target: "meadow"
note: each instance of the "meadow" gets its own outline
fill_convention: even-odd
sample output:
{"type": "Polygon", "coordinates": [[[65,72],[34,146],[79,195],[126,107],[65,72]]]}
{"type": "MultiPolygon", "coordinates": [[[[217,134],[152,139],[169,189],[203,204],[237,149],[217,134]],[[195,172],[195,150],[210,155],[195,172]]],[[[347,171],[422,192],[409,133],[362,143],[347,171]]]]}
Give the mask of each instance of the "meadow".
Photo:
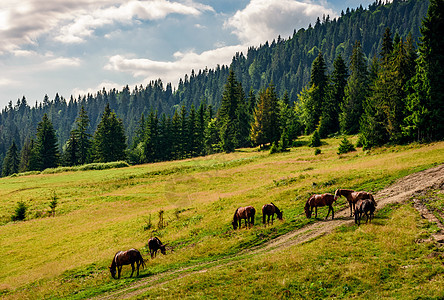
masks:
{"type": "MultiPolygon", "coordinates": [[[[431,243],[414,243],[418,237],[430,234],[436,228],[421,219],[410,204],[390,206],[378,212],[373,224],[362,226],[342,226],[333,233],[310,242],[283,250],[238,258],[243,251],[263,244],[271,239],[316,221],[305,217],[303,207],[308,196],[314,193],[334,192],[338,187],[377,192],[405,175],[444,163],[444,142],[387,147],[338,155],[337,151],[341,138],[325,139],[319,155],[314,155],[314,149],[306,146],[291,148],[289,152],[274,154],[256,149],[242,149],[230,154],[218,154],[194,159],[101,170],[73,170],[0,178],[0,250],[3,254],[0,276],[0,297],[10,299],[68,298],[79,299],[102,295],[166,272],[188,267],[199,269],[199,265],[224,260],[231,263],[162,283],[133,297],[188,298],[234,298],[242,294],[252,298],[276,296],[313,299],[334,296],[338,297],[393,298],[443,297],[443,252],[431,243]],[[118,251],[137,247],[148,260],[147,240],[152,236],[157,236],[170,247],[167,255],[149,259],[139,278],[128,279],[130,268],[125,267],[120,281],[112,279],[108,270],[112,257],[118,251]],[[233,231],[231,224],[233,214],[238,206],[252,205],[259,211],[263,204],[274,202],[284,213],[284,221],[265,228],[261,224],[261,214],[257,212],[254,229],[233,231]],[[26,221],[10,222],[11,216],[20,200],[29,207],[26,221]],[[49,204],[54,196],[58,199],[55,216],[49,216],[49,204]],[[163,222],[158,221],[162,211],[163,222]]],[[[343,197],[334,206],[337,211],[348,206],[343,197]]],[[[320,209],[317,216],[323,217],[327,211],[320,209]]],[[[357,137],[349,137],[354,143],[357,137]]],[[[304,137],[301,144],[309,139],[304,137]]]]}

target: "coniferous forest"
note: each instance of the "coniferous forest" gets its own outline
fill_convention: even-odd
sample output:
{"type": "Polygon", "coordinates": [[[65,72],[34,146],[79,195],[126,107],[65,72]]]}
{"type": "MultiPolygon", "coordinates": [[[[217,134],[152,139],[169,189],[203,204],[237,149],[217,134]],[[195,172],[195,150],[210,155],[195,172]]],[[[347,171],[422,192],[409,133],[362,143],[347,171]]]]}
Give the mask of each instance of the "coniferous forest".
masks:
{"type": "Polygon", "coordinates": [[[271,151],[284,151],[303,133],[322,138],[335,134],[359,134],[359,144],[365,148],[416,141],[423,142],[443,139],[444,132],[443,49],[441,34],[444,30],[444,1],[395,0],[387,5],[377,0],[367,8],[346,9],[337,20],[324,15],[306,29],[301,29],[288,38],[279,37],[258,47],[250,47],[247,53],[236,53],[230,65],[194,71],[180,79],[177,89],[157,79],[146,86],[125,87],[121,90],[102,90],[95,93],[68,99],[56,94],[52,100],[48,95],[33,105],[24,97],[6,106],[0,113],[0,158],[2,177],[13,173],[89,163],[125,160],[135,164],[185,158],[220,152],[230,152],[239,147],[271,145],[271,151]]]}

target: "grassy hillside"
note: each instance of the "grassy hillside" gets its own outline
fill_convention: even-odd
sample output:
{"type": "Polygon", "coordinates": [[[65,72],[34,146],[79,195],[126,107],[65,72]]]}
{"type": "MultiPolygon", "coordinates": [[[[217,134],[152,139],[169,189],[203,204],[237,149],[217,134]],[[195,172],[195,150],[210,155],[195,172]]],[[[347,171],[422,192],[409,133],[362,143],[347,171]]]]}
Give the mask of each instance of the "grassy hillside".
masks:
{"type": "MultiPolygon", "coordinates": [[[[376,192],[404,175],[444,163],[444,142],[425,145],[396,146],[365,152],[361,150],[340,156],[336,154],[340,139],[326,139],[320,155],[314,155],[314,149],[307,147],[292,148],[290,152],[274,155],[249,149],[230,154],[221,154],[195,159],[97,171],[83,171],[0,178],[0,250],[3,254],[0,276],[0,295],[6,298],[25,298],[61,297],[84,298],[113,290],[140,279],[128,279],[128,267],[124,267],[123,280],[112,280],[107,269],[115,252],[133,247],[140,249],[147,259],[146,241],[154,234],[172,247],[168,254],[147,262],[147,267],[140,275],[145,279],[162,272],[220,259],[236,260],[236,254],[255,245],[259,245],[272,238],[315,221],[306,219],[303,213],[303,206],[309,194],[331,192],[342,187],[376,192]],[[256,214],[256,225],[253,229],[233,231],[230,222],[237,206],[253,205],[259,213],[262,204],[273,202],[284,211],[284,221],[265,228],[260,225],[261,213],[256,214]],[[19,201],[23,201],[29,206],[27,220],[23,222],[9,222],[19,201]],[[58,199],[55,217],[48,217],[49,204],[54,194],[58,199]],[[158,228],[159,210],[164,210],[165,227],[158,228]]],[[[170,282],[153,290],[158,297],[191,295],[217,298],[227,289],[229,299],[240,293],[269,295],[260,284],[272,284],[271,293],[283,296],[305,295],[309,298],[336,295],[369,295],[363,290],[377,288],[380,296],[390,296],[391,284],[401,285],[399,296],[407,295],[410,288],[416,287],[418,280],[428,280],[427,290],[432,297],[440,294],[436,287],[442,286],[442,262],[437,258],[426,260],[422,255],[435,251],[426,245],[412,242],[426,229],[410,206],[392,207],[379,213],[374,225],[342,228],[332,235],[270,255],[254,255],[248,264],[244,261],[204,273],[185,277],[179,282],[170,282]],[[354,248],[362,250],[362,256],[349,255],[354,248]],[[379,280],[364,274],[373,273],[378,270],[379,280]],[[393,280],[401,275],[407,279],[400,282],[393,280]],[[411,267],[391,269],[404,263],[411,267]],[[415,277],[421,270],[430,275],[415,277]],[[388,286],[381,285],[380,280],[388,281],[388,286]]],[[[335,206],[336,210],[347,206],[342,198],[335,206]]],[[[323,217],[327,211],[320,208],[318,216],[323,217]]]]}

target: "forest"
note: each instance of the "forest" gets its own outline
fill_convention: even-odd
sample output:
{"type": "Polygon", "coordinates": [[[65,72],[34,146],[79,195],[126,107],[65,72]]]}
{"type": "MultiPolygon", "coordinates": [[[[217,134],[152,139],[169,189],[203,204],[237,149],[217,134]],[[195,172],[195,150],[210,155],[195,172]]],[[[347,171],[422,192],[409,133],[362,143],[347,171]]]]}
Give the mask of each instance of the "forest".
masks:
{"type": "Polygon", "coordinates": [[[358,146],[369,148],[382,145],[439,140],[443,138],[443,87],[442,80],[443,42],[438,35],[444,31],[442,14],[444,10],[443,1],[398,0],[388,4],[376,1],[367,8],[346,9],[337,20],[324,15],[306,29],[301,29],[285,40],[281,37],[258,47],[251,47],[246,54],[235,53],[231,65],[195,71],[181,79],[177,89],[159,79],[145,86],[125,87],[121,90],[100,91],[69,100],[57,94],[52,101],[48,96],[31,107],[25,97],[9,104],[0,113],[0,159],[2,176],[60,166],[70,166],[94,162],[125,160],[135,164],[185,158],[220,152],[231,152],[240,147],[271,145],[271,151],[285,151],[290,145],[297,145],[297,136],[304,134],[322,138],[338,134],[359,134],[358,146]]]}

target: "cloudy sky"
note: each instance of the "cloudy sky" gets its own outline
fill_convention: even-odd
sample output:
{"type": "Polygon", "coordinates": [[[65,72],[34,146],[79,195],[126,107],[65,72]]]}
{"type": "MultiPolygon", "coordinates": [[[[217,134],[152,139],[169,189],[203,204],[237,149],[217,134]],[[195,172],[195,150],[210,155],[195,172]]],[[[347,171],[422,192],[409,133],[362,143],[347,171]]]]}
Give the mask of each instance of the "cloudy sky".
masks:
{"type": "Polygon", "coordinates": [[[366,8],[374,0],[131,0],[127,1],[109,0],[0,0],[0,108],[4,108],[10,100],[15,104],[24,95],[30,105],[42,101],[46,93],[52,100],[57,92],[65,98],[75,95],[83,95],[89,92],[94,93],[104,87],[120,89],[127,84],[131,87],[159,78],[165,83],[172,82],[174,86],[180,77],[190,73],[192,69],[214,68],[218,64],[229,64],[233,55],[238,51],[244,51],[250,46],[257,46],[280,36],[287,38],[296,30],[307,26],[323,15],[337,16],[348,7],[355,8],[361,4],[366,8]]]}

